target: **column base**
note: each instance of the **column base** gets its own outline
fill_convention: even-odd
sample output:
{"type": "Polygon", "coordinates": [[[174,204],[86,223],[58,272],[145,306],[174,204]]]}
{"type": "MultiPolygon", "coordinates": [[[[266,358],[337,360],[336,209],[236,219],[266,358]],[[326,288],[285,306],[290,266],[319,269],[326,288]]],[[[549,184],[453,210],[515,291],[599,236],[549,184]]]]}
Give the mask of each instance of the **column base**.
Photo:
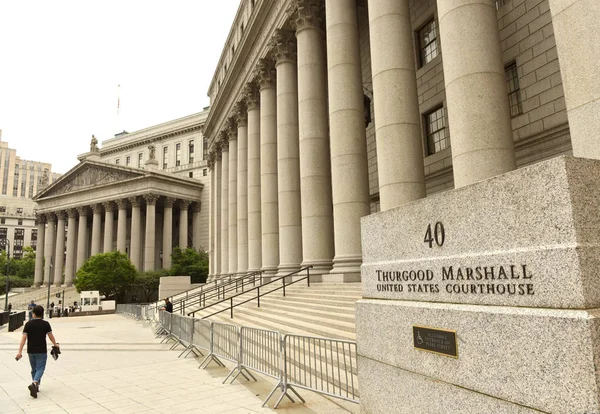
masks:
{"type": "MultiPolygon", "coordinates": [[[[298,271],[301,267],[302,266],[298,263],[299,264],[281,264],[278,268],[277,277],[285,276],[293,272],[294,272],[298,271]]],[[[292,277],[300,277],[299,275],[295,275],[292,277]]],[[[302,272],[303,274],[306,272],[302,272]]]]}
{"type": "Polygon", "coordinates": [[[31,287],[31,288],[35,288],[36,289],[41,287],[42,286],[41,283],[34,283],[31,287]]]}
{"type": "Polygon", "coordinates": [[[360,267],[362,263],[362,255],[350,255],[348,256],[336,256],[333,261],[333,268],[330,273],[330,276],[326,278],[327,281],[348,283],[355,282],[360,282],[361,278],[360,267]]]}
{"type": "Polygon", "coordinates": [[[311,282],[322,282],[325,275],[329,275],[332,269],[332,261],[302,261],[301,267],[311,266],[312,264],[313,268],[309,269],[311,282]]]}
{"type": "Polygon", "coordinates": [[[277,267],[263,267],[262,269],[263,273],[262,277],[263,283],[269,282],[270,281],[276,277],[277,277],[277,271],[278,271],[277,267]]]}
{"type": "Polygon", "coordinates": [[[66,283],[64,284],[63,284],[59,287],[68,288],[73,286],[73,283],[66,283]]]}

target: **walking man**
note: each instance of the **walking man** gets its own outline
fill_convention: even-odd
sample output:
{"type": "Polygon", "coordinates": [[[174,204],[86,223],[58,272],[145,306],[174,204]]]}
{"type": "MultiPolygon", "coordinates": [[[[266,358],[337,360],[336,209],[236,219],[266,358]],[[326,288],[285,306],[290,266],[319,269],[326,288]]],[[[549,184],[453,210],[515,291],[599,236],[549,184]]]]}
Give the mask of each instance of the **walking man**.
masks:
{"type": "Polygon", "coordinates": [[[39,391],[39,387],[45,368],[47,360],[47,351],[46,334],[54,346],[59,347],[52,332],[50,324],[46,321],[42,319],[44,311],[43,306],[35,306],[32,311],[33,315],[33,319],[26,323],[16,357],[17,362],[22,356],[22,352],[25,344],[27,341],[27,351],[31,367],[32,384],[28,386],[31,397],[36,398],[39,391]]]}
{"type": "Polygon", "coordinates": [[[29,304],[28,305],[28,309],[27,307],[29,321],[33,320],[32,319],[32,313],[33,309],[36,305],[34,301],[35,300],[31,300],[29,304]]]}

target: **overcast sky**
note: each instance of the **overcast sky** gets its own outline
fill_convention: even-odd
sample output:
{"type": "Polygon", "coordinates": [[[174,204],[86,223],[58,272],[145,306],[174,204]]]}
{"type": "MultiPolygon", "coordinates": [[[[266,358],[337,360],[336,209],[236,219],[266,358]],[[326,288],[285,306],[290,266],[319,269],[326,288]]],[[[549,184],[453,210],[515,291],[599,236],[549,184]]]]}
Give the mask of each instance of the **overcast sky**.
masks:
{"type": "Polygon", "coordinates": [[[20,1],[0,0],[0,127],[3,139],[23,159],[52,163],[54,172],[64,173],[77,164],[77,155],[88,151],[92,133],[101,141],[124,129],[131,132],[197,112],[209,104],[207,91],[240,0],[101,0],[40,0],[20,1]],[[120,130],[117,119],[118,84],[120,84],[120,130]]]}

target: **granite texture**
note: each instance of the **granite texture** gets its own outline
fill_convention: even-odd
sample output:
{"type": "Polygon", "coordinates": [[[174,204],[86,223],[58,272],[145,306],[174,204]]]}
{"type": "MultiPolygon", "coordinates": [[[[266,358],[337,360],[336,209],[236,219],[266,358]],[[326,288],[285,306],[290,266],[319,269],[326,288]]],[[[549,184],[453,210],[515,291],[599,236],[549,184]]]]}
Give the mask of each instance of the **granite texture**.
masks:
{"type": "Polygon", "coordinates": [[[361,394],[360,401],[362,413],[375,414],[387,414],[391,413],[400,414],[440,414],[444,413],[461,414],[479,414],[483,413],[504,414],[533,414],[542,412],[514,404],[456,386],[363,357],[358,357],[358,368],[361,376],[365,381],[361,383],[361,394]]]}
{"type": "MultiPolygon", "coordinates": [[[[550,413],[600,413],[599,377],[596,368],[600,361],[600,311],[537,309],[402,301],[362,300],[357,303],[356,330],[359,356],[407,371],[451,384],[496,399],[550,413]],[[417,350],[413,346],[412,325],[419,325],[456,331],[458,344],[458,359],[417,350]]],[[[369,392],[384,383],[392,389],[391,394],[402,394],[407,386],[394,375],[387,380],[383,377],[371,377],[368,369],[364,371],[359,368],[359,379],[361,386],[361,400],[366,412],[384,412],[377,409],[382,406],[369,398],[369,392]]],[[[443,407],[449,391],[430,392],[424,384],[422,399],[427,400],[434,407],[443,407]]],[[[473,394],[463,401],[466,407],[479,402],[480,396],[473,394]]],[[[519,412],[484,410],[479,412],[519,412]]],[[[441,412],[478,412],[446,410],[441,412]]],[[[427,408],[411,412],[429,412],[427,408]]],[[[387,393],[380,392],[379,397],[384,398],[387,393]]]]}
{"type": "Polygon", "coordinates": [[[600,204],[600,161],[574,158],[565,156],[543,162],[445,193],[437,194],[397,208],[362,218],[363,264],[362,268],[363,296],[369,298],[537,307],[586,309],[600,307],[600,216],[597,209],[600,204]],[[465,268],[495,267],[497,272],[501,264],[506,272],[511,265],[520,270],[524,264],[531,279],[513,279],[511,273],[503,280],[468,280],[465,268]],[[377,270],[390,271],[432,270],[433,280],[388,282],[378,280],[377,270]],[[463,289],[462,285],[485,284],[474,293],[468,286],[469,293],[447,293],[447,282],[442,280],[442,269],[451,267],[455,273],[461,267],[466,277],[449,283],[463,289]],[[442,246],[425,244],[424,239],[428,225],[434,227],[437,222],[443,223],[446,237],[442,246]],[[490,294],[481,292],[489,284],[515,284],[515,293],[522,289],[528,294],[490,294]],[[407,285],[411,284],[437,285],[415,293],[407,285]],[[382,284],[401,284],[403,290],[382,291],[382,284]]]}

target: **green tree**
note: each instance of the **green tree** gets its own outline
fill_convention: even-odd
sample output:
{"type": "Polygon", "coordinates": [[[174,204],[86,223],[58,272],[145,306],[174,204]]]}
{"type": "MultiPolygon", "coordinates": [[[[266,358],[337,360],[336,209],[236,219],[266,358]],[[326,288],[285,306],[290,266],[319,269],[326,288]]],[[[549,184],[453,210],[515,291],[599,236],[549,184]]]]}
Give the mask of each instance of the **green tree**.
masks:
{"type": "Polygon", "coordinates": [[[157,293],[159,288],[160,282],[160,277],[168,276],[168,270],[158,270],[154,271],[141,272],[137,275],[134,284],[134,288],[143,294],[145,302],[149,302],[155,297],[157,297],[157,293]]]}
{"type": "Polygon", "coordinates": [[[169,272],[173,276],[191,276],[191,283],[205,283],[208,275],[209,264],[208,259],[208,253],[204,251],[197,251],[190,247],[183,249],[176,247],[172,254],[172,267],[169,272]]]}
{"type": "Polygon", "coordinates": [[[16,264],[16,276],[23,278],[33,278],[35,271],[36,253],[31,246],[26,246],[24,249],[22,258],[18,260],[15,260],[16,264]]]}
{"type": "Polygon", "coordinates": [[[127,292],[133,285],[137,272],[127,255],[118,251],[98,254],[89,258],[81,267],[77,272],[75,283],[78,292],[85,290],[98,290],[101,294],[108,298],[115,298],[117,301],[122,302],[127,292]]]}

